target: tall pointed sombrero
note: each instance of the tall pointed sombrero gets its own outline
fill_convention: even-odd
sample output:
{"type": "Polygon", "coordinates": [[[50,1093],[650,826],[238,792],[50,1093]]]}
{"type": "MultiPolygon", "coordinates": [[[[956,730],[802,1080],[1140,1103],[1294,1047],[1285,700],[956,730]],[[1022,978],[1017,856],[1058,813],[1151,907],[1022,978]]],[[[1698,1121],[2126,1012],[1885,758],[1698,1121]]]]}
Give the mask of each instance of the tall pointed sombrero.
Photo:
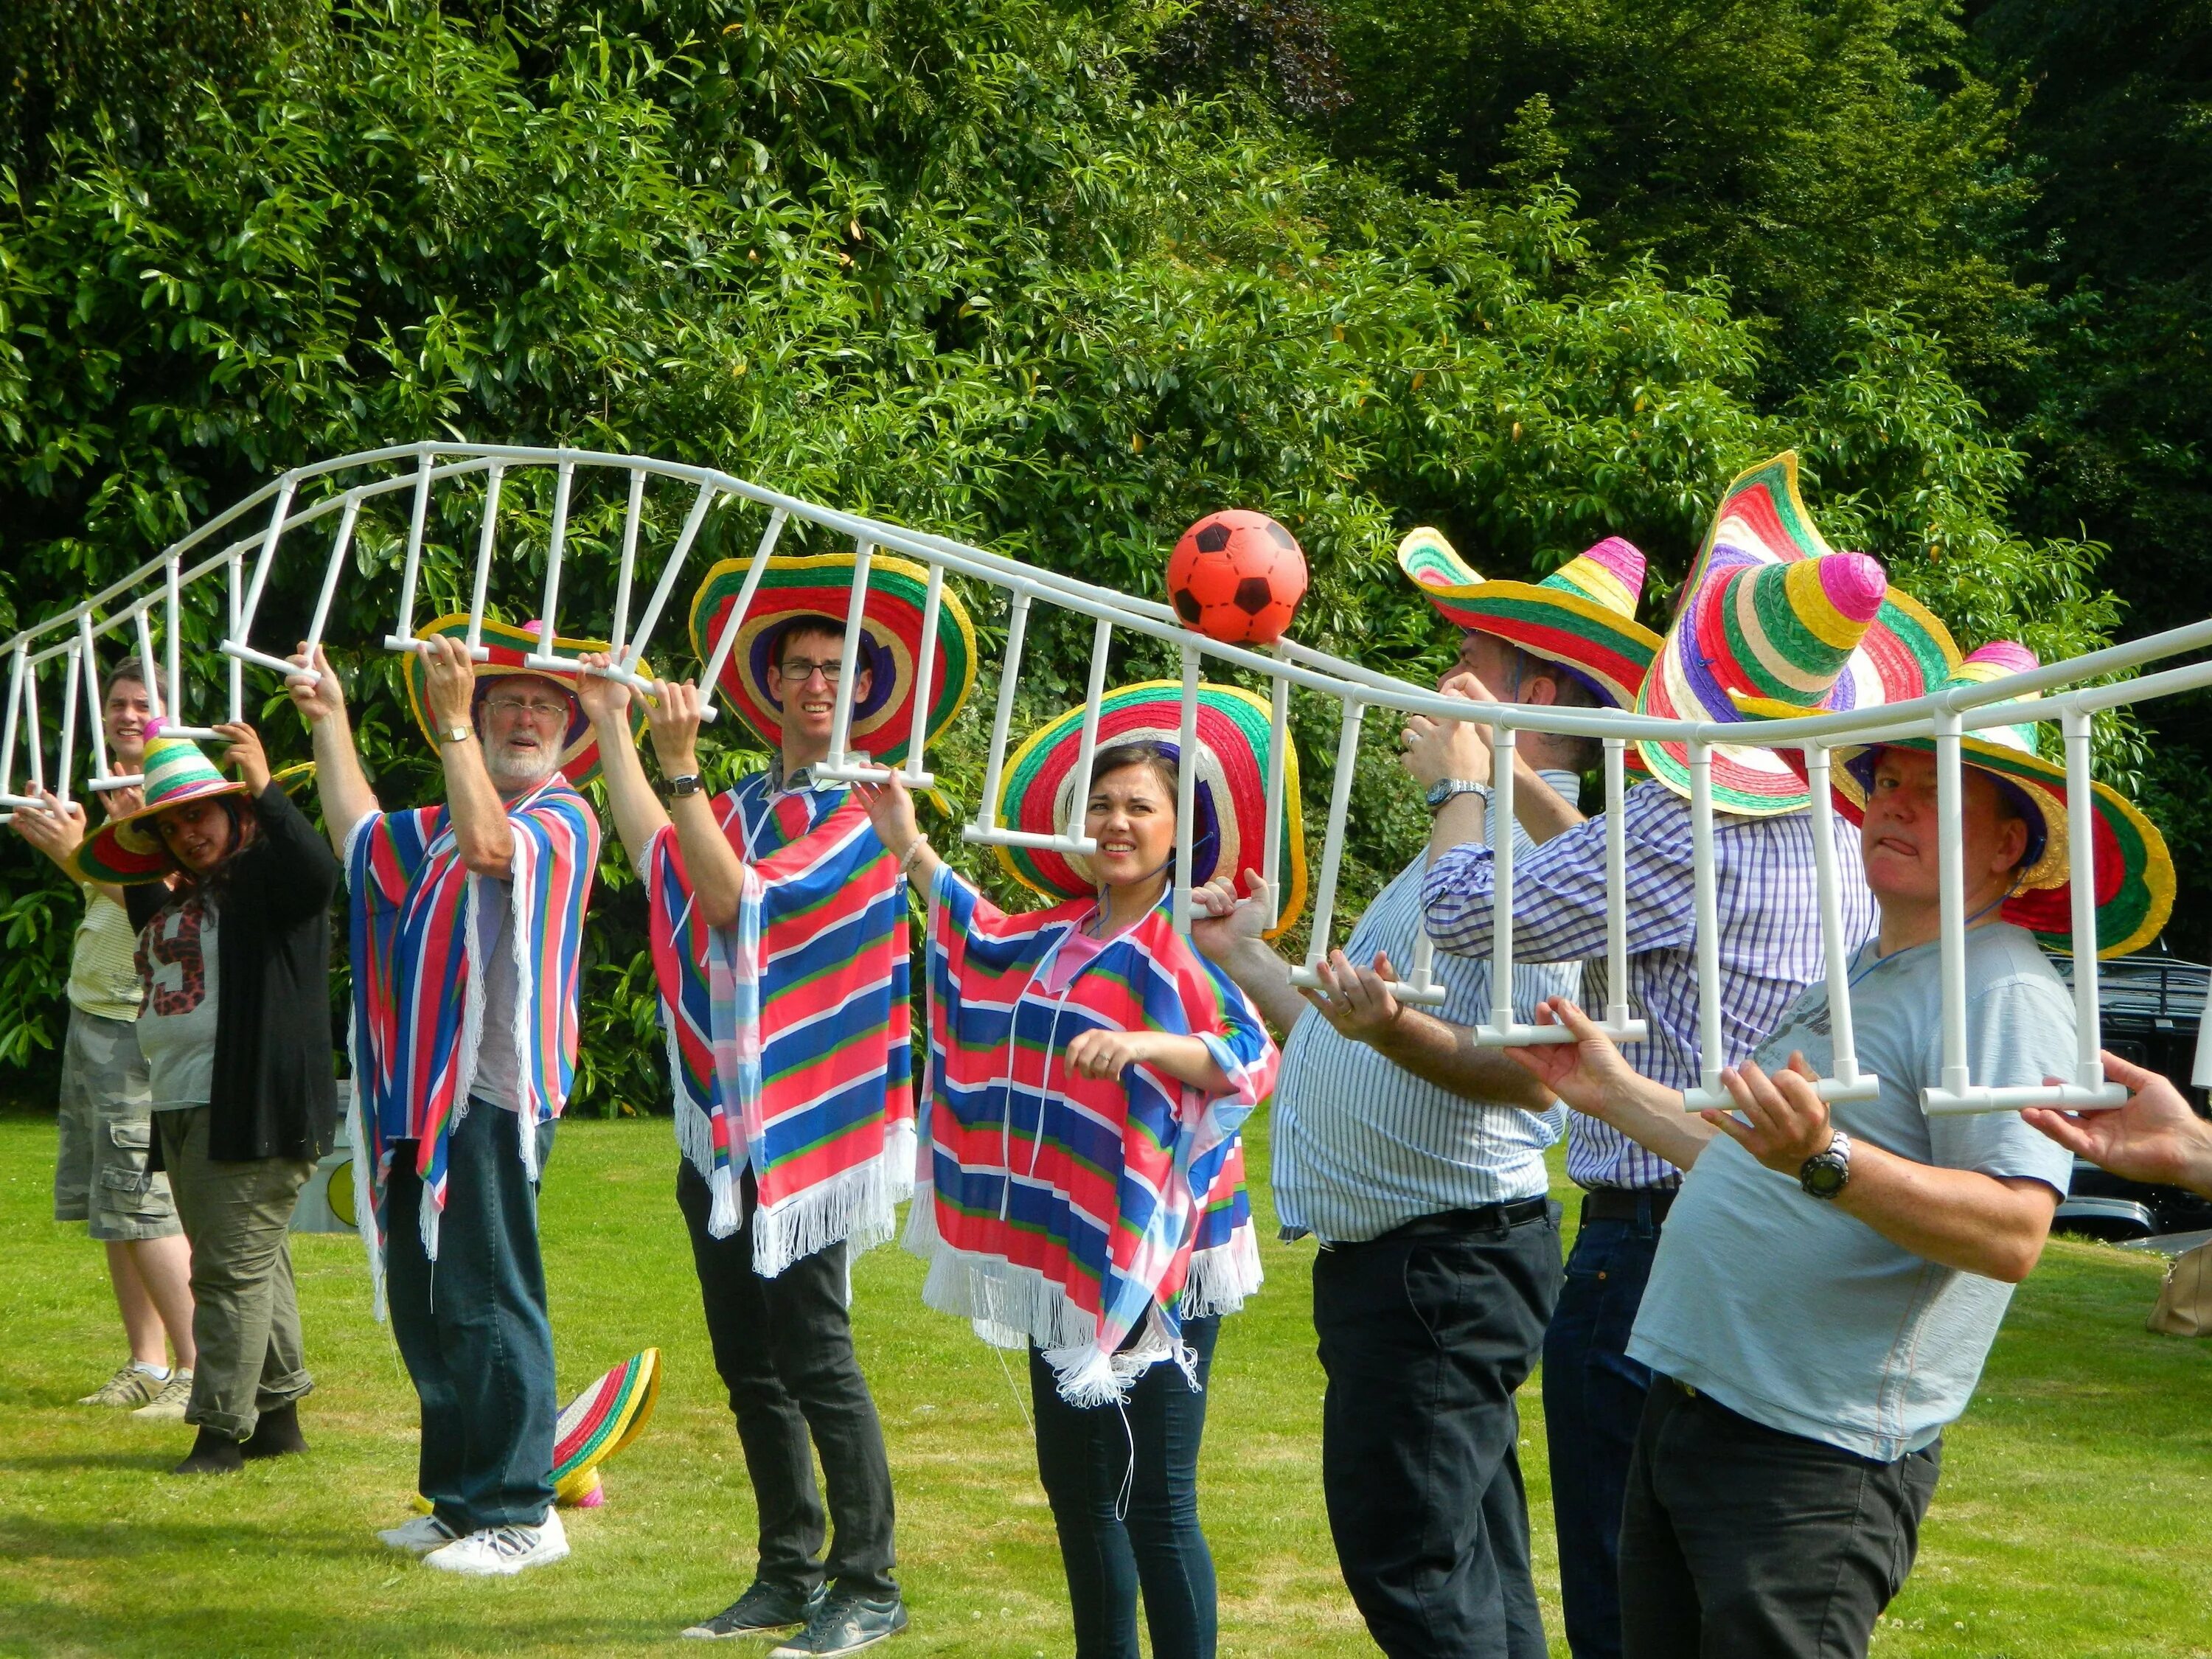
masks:
{"type": "MultiPolygon", "coordinates": [[[[1233,871],[1240,896],[1244,890],[1244,872],[1263,868],[1267,780],[1272,734],[1270,706],[1264,698],[1240,688],[1207,684],[1199,687],[1196,729],[1200,752],[1193,836],[1193,886],[1233,871]]],[[[1082,819],[1077,792],[1089,782],[1074,775],[1085,710],[1078,706],[1030,735],[1006,763],[997,807],[1000,824],[1032,834],[1054,835],[1082,819]]],[[[1182,689],[1178,681],[1158,680],[1115,689],[1103,696],[1097,744],[1099,752],[1120,744],[1148,740],[1179,757],[1182,689]]],[[[1290,928],[1306,902],[1306,873],[1296,748],[1286,752],[1279,923],[1270,938],[1290,928]]],[[[1000,847],[998,854],[1007,871],[1029,888],[1054,897],[1085,897],[1098,890],[1088,873],[1065,855],[1042,849],[1000,847]]]]}
{"type": "MultiPolygon", "coordinates": [[[[571,708],[558,766],[570,784],[580,787],[599,771],[599,741],[575,693],[576,675],[526,665],[525,656],[541,649],[541,625],[535,621],[519,627],[485,618],[479,641],[490,653],[489,660],[476,663],[475,708],[480,719],[483,702],[501,678],[532,676],[558,685],[568,694],[571,708]]],[[[435,745],[436,735],[426,697],[427,666],[421,654],[409,654],[405,672],[410,707],[427,739],[435,745]]],[[[466,639],[470,617],[459,614],[441,617],[415,629],[417,637],[443,636],[466,639]]],[[[605,641],[556,636],[550,649],[554,654],[570,657],[610,649],[605,641]]],[[[642,728],[645,713],[638,699],[632,700],[634,732],[642,728]]],[[[651,671],[641,662],[637,671],[641,678],[650,678],[651,671]]]]}
{"type": "MultiPolygon", "coordinates": [[[[1968,731],[1961,738],[1961,763],[1988,774],[2007,790],[2029,824],[2029,843],[2016,888],[2001,908],[2003,918],[2033,932],[2047,945],[2070,949],[2072,939],[2069,820],[2064,767],[2040,756],[2033,722],[1968,731]]],[[[2174,866],[2160,830],[2131,803],[2106,783],[2094,783],[2094,872],[2099,956],[2111,957],[2141,949],[2156,938],[2170,916],[2177,888],[2174,866]]],[[[1885,745],[1836,748],[1831,784],[1838,809],[1854,823],[1862,822],[1879,751],[1885,745]]],[[[1971,653],[1943,683],[1948,685],[1980,684],[2037,666],[2035,653],[2019,642],[2001,641],[1971,653]]],[[[1798,712],[1781,704],[1747,703],[1748,712],[1782,718],[1798,712]]],[[[1933,738],[1900,739],[1895,746],[1933,750],[1933,738]]],[[[1783,750],[1802,769],[1802,750],[1783,750]]]]}
{"type": "MultiPolygon", "coordinates": [[[[871,690],[853,707],[848,746],[881,764],[902,763],[912,738],[916,672],[927,585],[927,570],[910,561],[879,554],[872,558],[859,663],[872,671],[871,690]]],[[[853,553],[771,557],[727,659],[719,688],[745,724],[772,749],[781,740],[781,707],[769,690],[769,655],[784,625],[799,617],[823,617],[841,634],[850,608],[853,553]]],[[[933,742],[954,719],[973,686],[976,652],[974,626],[956,593],[948,586],[943,591],[931,673],[927,740],[933,742]]],[[[690,627],[694,648],[702,663],[708,661],[745,580],[750,558],[720,562],[708,571],[692,603],[690,627]]]]}
{"type": "Polygon", "coordinates": [[[178,867],[153,821],[160,813],[196,799],[249,793],[244,781],[226,778],[191,740],[162,734],[165,722],[157,717],[146,724],[143,763],[143,804],[137,811],[111,819],[82,844],[72,861],[74,872],[82,880],[124,885],[139,884],[161,878],[178,867]]]}
{"type": "MultiPolygon", "coordinates": [[[[1815,527],[1799,495],[1796,454],[1787,452],[1738,477],[1723,496],[1686,586],[1673,624],[1637,698],[1637,713],[1716,723],[1743,722],[1747,700],[1783,702],[1799,713],[1846,710],[1907,700],[1944,681],[1960,658],[1944,625],[1916,600],[1889,586],[1882,565],[1864,555],[1833,552],[1815,527]]],[[[1743,815],[1768,816],[1802,809],[1809,800],[1804,781],[1784,753],[1747,746],[1717,744],[1710,751],[1715,807],[1743,815]]],[[[1648,769],[1680,794],[1691,793],[1685,744],[1641,740],[1638,745],[1648,769]]]]}
{"type": "Polygon", "coordinates": [[[572,1401],[557,1419],[551,1480],[558,1504],[573,1506],[594,1507],[599,1501],[599,1466],[633,1441],[648,1423],[656,1403],[660,1381],[660,1356],[658,1348],[647,1348],[606,1371],[572,1401]]]}
{"type": "Polygon", "coordinates": [[[1629,708],[1661,645],[1660,636],[1634,620],[1646,568],[1643,554],[1618,536],[1601,541],[1537,583],[1483,580],[1462,561],[1440,532],[1422,526],[1409,532],[1398,547],[1398,563],[1444,619],[1458,628],[1488,632],[1540,658],[1563,665],[1584,681],[1613,708],[1629,708]]]}

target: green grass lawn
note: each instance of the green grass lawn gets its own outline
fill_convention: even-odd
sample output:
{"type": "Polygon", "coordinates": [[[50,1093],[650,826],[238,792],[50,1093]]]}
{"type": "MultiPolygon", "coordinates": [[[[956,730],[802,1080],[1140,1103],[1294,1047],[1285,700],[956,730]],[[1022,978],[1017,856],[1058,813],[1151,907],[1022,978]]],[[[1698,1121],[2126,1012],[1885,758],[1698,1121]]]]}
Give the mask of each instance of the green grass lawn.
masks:
{"type": "MultiPolygon", "coordinates": [[[[414,1467],[414,1401],[386,1332],[369,1320],[360,1247],[341,1236],[295,1241],[310,1362],[320,1384],[301,1413],[313,1453],[211,1481],[167,1477],[190,1433],[68,1405],[118,1364],[119,1335],[94,1247],[50,1218],[51,1123],[0,1119],[0,1653],[173,1655],[618,1652],[655,1647],[742,1589],[751,1562],[752,1507],[737,1443],[710,1362],[672,1188],[675,1153],[665,1122],[565,1125],[545,1189],[544,1235],[563,1395],[639,1346],[663,1349],[666,1382],[650,1430],[607,1469],[607,1505],[568,1515],[573,1559],[511,1582],[453,1581],[384,1550],[370,1534],[406,1515],[414,1467]]],[[[1885,1656],[2212,1655],[2212,1436],[2201,1346],[2143,1332],[2158,1264],[2105,1248],[2058,1243],[2019,1297],[1970,1417],[1952,1433],[1917,1570],[1875,1646],[1885,1656]]],[[[1069,1650],[1056,1555],[1025,1425],[1026,1380],[955,1322],[921,1307],[919,1263],[884,1248],[855,1267],[855,1328],[887,1428],[900,1502],[900,1570],[914,1618],[904,1655],[1061,1656],[1069,1650]]],[[[1318,1489],[1319,1376],[1307,1314],[1310,1248],[1269,1245],[1267,1291],[1226,1328],[1218,1359],[1201,1491],[1221,1582],[1224,1653],[1279,1658],[1372,1653],[1337,1575],[1318,1489]]],[[[1547,1626],[1559,1640],[1540,1400],[1524,1391],[1524,1448],[1547,1626]]],[[[1264,1133],[1254,1135],[1255,1195],[1269,1232],[1264,1133]]]]}

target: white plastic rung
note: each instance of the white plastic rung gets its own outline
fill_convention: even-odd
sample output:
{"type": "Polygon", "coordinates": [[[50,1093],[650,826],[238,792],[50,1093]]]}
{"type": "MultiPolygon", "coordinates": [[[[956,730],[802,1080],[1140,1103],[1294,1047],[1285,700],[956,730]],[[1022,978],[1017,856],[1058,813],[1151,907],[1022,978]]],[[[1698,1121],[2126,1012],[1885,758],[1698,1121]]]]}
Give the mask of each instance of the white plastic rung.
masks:
{"type": "Polygon", "coordinates": [[[971,823],[962,830],[962,841],[973,845],[1025,848],[1086,856],[1096,853],[1098,848],[1095,839],[1084,836],[1068,836],[1006,830],[995,827],[986,829],[971,823]]]}
{"type": "Polygon", "coordinates": [[[2124,1086],[2112,1083],[2092,1090],[2077,1085],[1970,1086],[1963,1090],[1929,1088],[1922,1090],[1922,1109],[1927,1115],[1956,1115],[2015,1111],[2030,1107],[2048,1107],[2071,1111],[2113,1109],[2124,1105],[2129,1097],[2124,1086]]]}

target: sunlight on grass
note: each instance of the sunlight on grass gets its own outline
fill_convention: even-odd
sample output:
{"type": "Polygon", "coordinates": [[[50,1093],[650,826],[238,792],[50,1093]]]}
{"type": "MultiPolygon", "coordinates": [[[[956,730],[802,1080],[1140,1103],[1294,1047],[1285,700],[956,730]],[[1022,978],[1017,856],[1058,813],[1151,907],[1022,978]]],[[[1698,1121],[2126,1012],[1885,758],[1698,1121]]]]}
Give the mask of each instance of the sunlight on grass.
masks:
{"type": "MultiPolygon", "coordinates": [[[[755,1520],[738,1447],[711,1363],[672,1188],[675,1156],[666,1122],[564,1125],[549,1173],[544,1226],[563,1395],[638,1346],[663,1348],[666,1381],[652,1426],[607,1469],[607,1506],[567,1515],[574,1559],[510,1583],[454,1582],[378,1547],[371,1532],[404,1516],[415,1460],[413,1399],[386,1330],[369,1322],[359,1246],[342,1237],[295,1241],[309,1361],[319,1384],[301,1410],[313,1454],[219,1480],[184,1482],[160,1473],[190,1442],[181,1425],[146,1425],[67,1405],[119,1364],[119,1340],[95,1249],[50,1216],[52,1123],[0,1118],[0,1654],[611,1653],[658,1647],[744,1587],[755,1520]]],[[[2212,1491],[2203,1348],[2142,1332],[2157,1264],[2100,1247],[2059,1243],[2020,1296],[1969,1419],[1953,1432],[1918,1571],[1875,1644],[1881,1656],[2205,1655],[2212,1571],[2201,1543],[2212,1491]]],[[[899,1568],[915,1621],[890,1653],[1059,1656],[1069,1648],[1055,1548],[1026,1426],[1026,1375],[920,1304],[921,1264],[885,1248],[855,1267],[856,1328],[888,1433],[899,1502],[899,1568]]],[[[1307,1314],[1311,1248],[1267,1245],[1267,1289],[1224,1330],[1200,1491],[1221,1577],[1224,1655],[1346,1656],[1373,1652],[1339,1579],[1318,1491],[1320,1379],[1307,1314]]],[[[1561,1655],[1540,1402],[1534,1382],[1522,1394],[1524,1449],[1547,1627],[1561,1655]]],[[[1254,1137],[1255,1192],[1267,1228],[1264,1133],[1254,1137]]]]}

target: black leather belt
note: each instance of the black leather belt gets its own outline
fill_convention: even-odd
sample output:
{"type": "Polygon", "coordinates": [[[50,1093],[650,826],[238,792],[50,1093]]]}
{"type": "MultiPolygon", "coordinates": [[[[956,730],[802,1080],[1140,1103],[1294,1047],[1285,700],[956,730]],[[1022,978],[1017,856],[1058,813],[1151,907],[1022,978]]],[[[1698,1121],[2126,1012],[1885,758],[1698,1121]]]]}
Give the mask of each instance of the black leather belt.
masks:
{"type": "Polygon", "coordinates": [[[1388,1231],[1371,1242],[1381,1243],[1431,1237],[1455,1237],[1478,1232],[1493,1231],[1542,1218],[1547,1213],[1548,1200],[1541,1196],[1524,1200],[1442,1212],[1424,1216],[1388,1231]]]}
{"type": "Polygon", "coordinates": [[[1678,1188],[1632,1189],[1613,1188],[1587,1188],[1583,1199],[1582,1218],[1584,1223],[1594,1220],[1634,1222],[1639,1218],[1639,1206],[1648,1206],[1646,1212],[1654,1225],[1662,1222],[1678,1194],[1678,1188]]]}

